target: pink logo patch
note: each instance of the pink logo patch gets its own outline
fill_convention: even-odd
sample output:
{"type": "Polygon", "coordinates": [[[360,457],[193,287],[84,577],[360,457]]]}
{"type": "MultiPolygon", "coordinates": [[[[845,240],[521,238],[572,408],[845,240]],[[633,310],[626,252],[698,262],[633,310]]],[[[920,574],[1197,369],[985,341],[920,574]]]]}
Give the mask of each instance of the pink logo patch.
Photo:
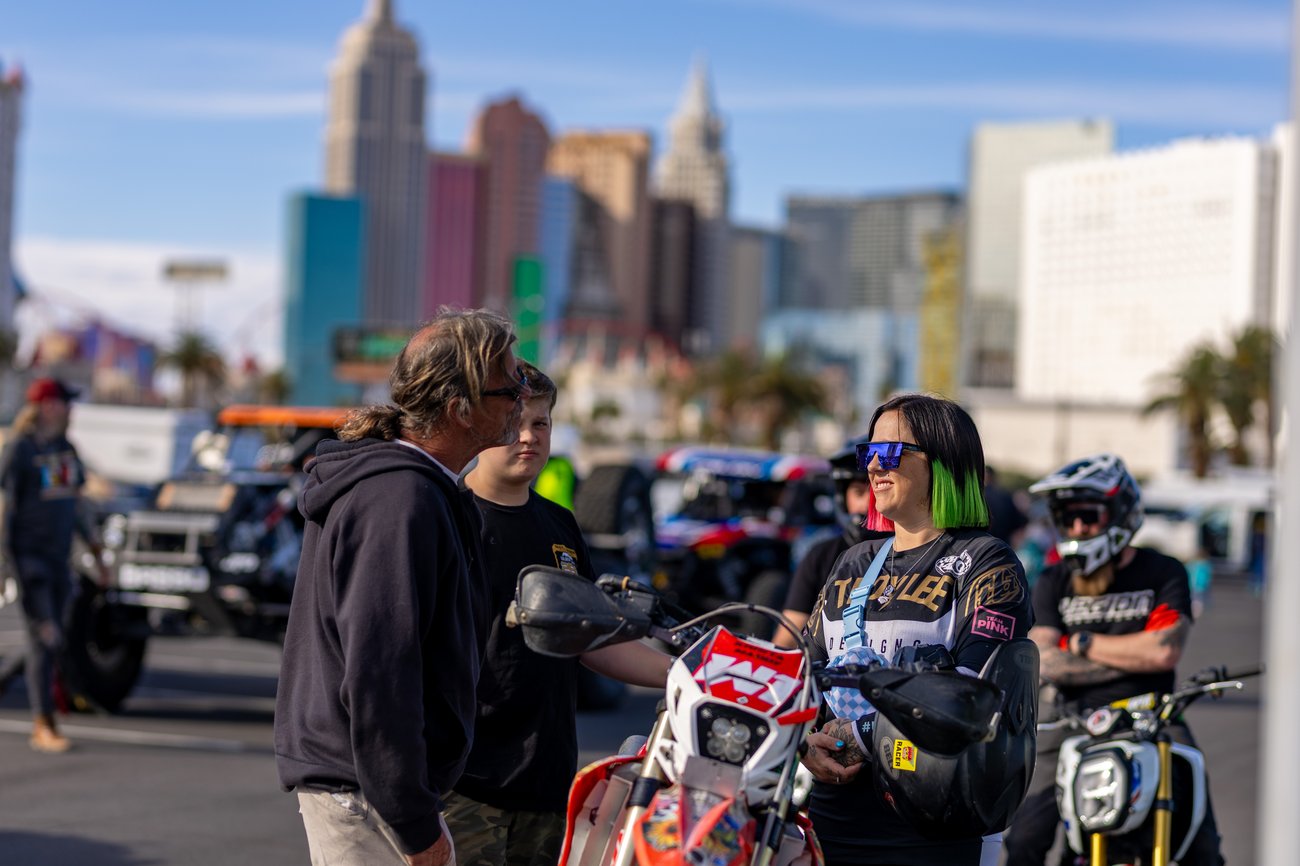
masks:
{"type": "Polygon", "coordinates": [[[976,635],[1003,641],[1012,639],[1016,618],[1010,615],[981,607],[977,607],[972,621],[971,632],[976,635]]]}

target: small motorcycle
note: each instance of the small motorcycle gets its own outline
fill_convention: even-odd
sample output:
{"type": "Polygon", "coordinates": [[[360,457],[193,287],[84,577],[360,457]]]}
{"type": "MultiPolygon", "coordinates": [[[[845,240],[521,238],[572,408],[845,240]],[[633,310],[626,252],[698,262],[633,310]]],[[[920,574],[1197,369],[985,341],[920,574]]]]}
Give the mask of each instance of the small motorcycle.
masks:
{"type": "Polygon", "coordinates": [[[1082,714],[1067,714],[1057,721],[1040,723],[1038,730],[1082,729],[1087,732],[1066,738],[1061,745],[1056,771],[1056,796],[1069,847],[1091,866],[1109,866],[1114,863],[1166,866],[1172,861],[1181,861],[1205,818],[1208,786],[1204,757],[1199,749],[1171,741],[1169,728],[1186,708],[1204,696],[1220,697],[1224,691],[1244,689],[1242,679],[1262,673],[1261,667],[1234,672],[1212,667],[1193,676],[1171,694],[1150,693],[1118,701],[1082,714]]]}
{"type": "Polygon", "coordinates": [[[666,612],[657,593],[624,577],[605,576],[595,583],[557,569],[535,566],[523,569],[507,622],[521,627],[528,647],[545,655],[569,657],[613,643],[652,636],[682,652],[671,666],[664,702],[648,739],[636,737],[616,754],[580,770],[571,788],[561,866],[818,866],[825,862],[809,821],[791,806],[800,747],[816,719],[822,690],[833,687],[856,688],[919,749],[951,756],[990,733],[1002,701],[1002,690],[991,683],[948,671],[905,671],[876,664],[817,669],[804,642],[792,651],[706,623],[713,618],[755,612],[796,632],[779,612],[758,605],[732,604],[679,624],[666,612]]]}

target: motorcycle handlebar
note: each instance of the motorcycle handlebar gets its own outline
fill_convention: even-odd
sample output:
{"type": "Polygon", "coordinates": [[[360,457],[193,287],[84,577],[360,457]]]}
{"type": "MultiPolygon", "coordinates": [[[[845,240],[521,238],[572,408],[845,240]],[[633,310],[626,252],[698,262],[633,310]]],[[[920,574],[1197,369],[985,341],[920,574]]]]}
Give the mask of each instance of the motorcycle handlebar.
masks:
{"type": "Polygon", "coordinates": [[[1265,666],[1261,663],[1256,665],[1234,670],[1230,670],[1225,666],[1207,668],[1194,675],[1189,679],[1189,683],[1197,685],[1207,685],[1211,683],[1243,679],[1261,675],[1265,672],[1265,666]]]}
{"type": "MultiPolygon", "coordinates": [[[[1205,694],[1214,693],[1221,690],[1210,686],[1226,687],[1236,681],[1262,675],[1266,667],[1261,663],[1237,669],[1229,669],[1225,666],[1209,667],[1198,672],[1187,679],[1181,688],[1167,695],[1148,693],[1113,702],[1108,706],[1123,712],[1132,712],[1140,710],[1158,710],[1165,717],[1171,717],[1205,694]]],[[[1094,707],[1076,711],[1067,711],[1058,719],[1048,722],[1040,722],[1036,728],[1041,732],[1063,729],[1081,729],[1089,716],[1098,708],[1094,707]]],[[[1238,681],[1235,688],[1242,688],[1238,681]]]]}

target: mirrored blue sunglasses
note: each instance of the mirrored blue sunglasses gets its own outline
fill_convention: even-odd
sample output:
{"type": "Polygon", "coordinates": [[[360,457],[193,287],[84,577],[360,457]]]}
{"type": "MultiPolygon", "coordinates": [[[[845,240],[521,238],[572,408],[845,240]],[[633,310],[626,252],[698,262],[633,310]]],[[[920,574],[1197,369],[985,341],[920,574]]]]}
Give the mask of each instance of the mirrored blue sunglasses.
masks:
{"type": "Polygon", "coordinates": [[[901,462],[902,454],[906,451],[924,453],[923,449],[914,444],[902,442],[869,442],[856,445],[857,466],[859,471],[866,472],[874,457],[879,463],[879,467],[883,470],[893,470],[898,468],[901,462]]]}

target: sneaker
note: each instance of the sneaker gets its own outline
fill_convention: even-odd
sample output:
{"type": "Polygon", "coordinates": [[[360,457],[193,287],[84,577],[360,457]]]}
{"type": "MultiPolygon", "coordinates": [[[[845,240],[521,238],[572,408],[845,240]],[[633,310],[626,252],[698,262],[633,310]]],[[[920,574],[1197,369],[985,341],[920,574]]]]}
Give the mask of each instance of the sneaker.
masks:
{"type": "Polygon", "coordinates": [[[31,748],[36,751],[51,754],[67,752],[71,747],[71,743],[68,739],[57,732],[51,720],[43,718],[37,718],[34,723],[32,732],[29,742],[31,748]]]}

